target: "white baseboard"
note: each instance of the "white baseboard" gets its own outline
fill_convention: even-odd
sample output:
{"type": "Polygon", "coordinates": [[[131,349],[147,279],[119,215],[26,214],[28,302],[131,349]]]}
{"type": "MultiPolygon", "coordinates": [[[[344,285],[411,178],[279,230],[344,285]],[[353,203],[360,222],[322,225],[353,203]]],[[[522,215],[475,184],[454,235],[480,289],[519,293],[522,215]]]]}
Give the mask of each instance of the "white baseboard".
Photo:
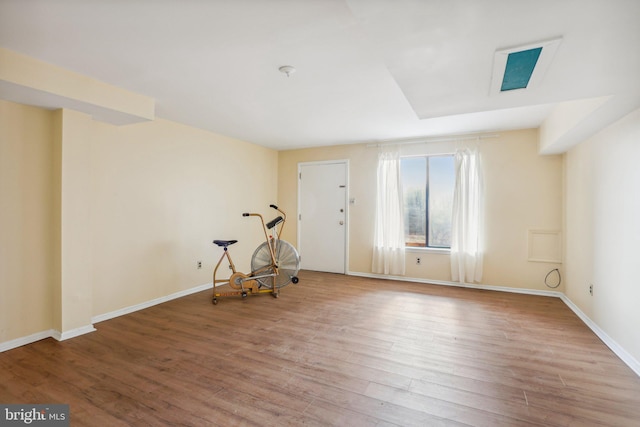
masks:
{"type": "Polygon", "coordinates": [[[43,331],[5,342],[0,343],[0,353],[6,351],[29,344],[48,338],[53,338],[59,341],[61,341],[79,336],[97,330],[91,325],[86,325],[86,326],[63,332],[52,329],[43,331]]]}
{"type": "Polygon", "coordinates": [[[21,346],[29,344],[48,338],[53,337],[56,332],[59,333],[59,332],[52,329],[50,330],[44,331],[36,333],[23,337],[0,343],[0,352],[7,351],[21,346]]]}
{"type": "Polygon", "coordinates": [[[92,318],[92,324],[71,330],[62,332],[52,329],[36,333],[23,337],[0,343],[0,352],[6,351],[44,339],[51,338],[61,341],[79,336],[96,330],[93,324],[150,307],[165,302],[205,290],[212,288],[212,283],[207,283],[193,288],[177,292],[166,296],[111,312],[96,316],[92,318]]]}
{"type": "Polygon", "coordinates": [[[141,310],[175,299],[212,288],[212,283],[207,283],[196,287],[181,291],[172,294],[134,305],[110,312],[95,316],[92,318],[92,322],[97,323],[141,310]]]}
{"type": "Polygon", "coordinates": [[[61,341],[72,338],[92,332],[97,331],[92,324],[62,332],[54,330],[51,336],[56,340],[61,341]]]}
{"type": "Polygon", "coordinates": [[[566,295],[562,294],[561,298],[566,305],[598,336],[615,354],[639,376],[640,376],[640,362],[631,355],[614,340],[610,337],[577,306],[569,299],[566,295]]]}
{"type": "Polygon", "coordinates": [[[553,291],[517,288],[482,284],[463,283],[448,281],[425,279],[386,275],[370,273],[352,272],[347,272],[348,275],[370,278],[412,282],[445,286],[460,287],[495,291],[533,295],[557,297],[559,298],[564,295],[561,292],[553,291]]]}
{"type": "Polygon", "coordinates": [[[404,277],[355,272],[348,272],[349,275],[372,278],[403,281],[439,285],[461,287],[506,292],[555,297],[560,298],[614,353],[640,377],[640,362],[631,355],[614,340],[610,337],[594,322],[579,309],[564,293],[556,291],[537,290],[516,288],[490,285],[483,285],[424,279],[404,277]]]}

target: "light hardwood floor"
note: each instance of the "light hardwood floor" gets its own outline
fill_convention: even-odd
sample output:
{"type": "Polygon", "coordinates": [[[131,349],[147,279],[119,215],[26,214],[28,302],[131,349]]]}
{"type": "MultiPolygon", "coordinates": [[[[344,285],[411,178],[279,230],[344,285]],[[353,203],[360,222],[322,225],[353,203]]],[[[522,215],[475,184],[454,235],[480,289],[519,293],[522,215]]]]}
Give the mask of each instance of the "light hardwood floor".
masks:
{"type": "Polygon", "coordinates": [[[299,284],[285,287],[277,300],[265,294],[245,299],[225,298],[213,307],[210,292],[199,293],[95,325],[98,331],[63,342],[48,339],[0,354],[0,403],[69,403],[72,426],[176,425],[337,426],[640,426],[640,378],[619,359],[557,298],[369,279],[323,273],[301,272],[299,284]]]}

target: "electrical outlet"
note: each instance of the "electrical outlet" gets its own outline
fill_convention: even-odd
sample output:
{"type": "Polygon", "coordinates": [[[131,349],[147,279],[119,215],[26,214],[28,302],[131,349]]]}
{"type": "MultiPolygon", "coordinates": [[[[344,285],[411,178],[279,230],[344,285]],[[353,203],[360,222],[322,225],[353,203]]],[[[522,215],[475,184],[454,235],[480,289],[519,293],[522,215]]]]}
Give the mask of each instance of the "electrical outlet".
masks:
{"type": "Polygon", "coordinates": [[[593,284],[590,284],[589,288],[589,292],[592,297],[593,295],[593,284]]]}
{"type": "Polygon", "coordinates": [[[419,265],[421,264],[421,259],[420,257],[416,257],[416,264],[419,265]]]}
{"type": "Polygon", "coordinates": [[[201,269],[202,267],[202,261],[197,261],[197,269],[201,269]]]}

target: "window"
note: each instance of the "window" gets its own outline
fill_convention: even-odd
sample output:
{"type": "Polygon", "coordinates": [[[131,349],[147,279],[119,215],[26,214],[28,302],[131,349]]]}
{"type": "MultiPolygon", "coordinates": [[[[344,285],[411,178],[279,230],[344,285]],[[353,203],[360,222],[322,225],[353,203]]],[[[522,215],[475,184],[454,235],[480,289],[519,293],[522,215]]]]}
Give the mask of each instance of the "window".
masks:
{"type": "Polygon", "coordinates": [[[405,235],[405,245],[411,247],[451,248],[451,227],[453,198],[455,183],[454,155],[440,155],[438,156],[406,157],[401,159],[401,176],[403,188],[405,235]]]}

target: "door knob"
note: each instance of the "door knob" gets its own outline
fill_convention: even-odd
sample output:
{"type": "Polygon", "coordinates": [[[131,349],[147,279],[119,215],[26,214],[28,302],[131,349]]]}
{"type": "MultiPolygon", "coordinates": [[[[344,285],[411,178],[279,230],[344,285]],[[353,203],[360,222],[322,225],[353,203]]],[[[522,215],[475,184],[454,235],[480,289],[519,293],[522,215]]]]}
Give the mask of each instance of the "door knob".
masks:
{"type": "Polygon", "coordinates": [[[344,225],[344,221],[339,221],[339,225],[344,225]]]}

